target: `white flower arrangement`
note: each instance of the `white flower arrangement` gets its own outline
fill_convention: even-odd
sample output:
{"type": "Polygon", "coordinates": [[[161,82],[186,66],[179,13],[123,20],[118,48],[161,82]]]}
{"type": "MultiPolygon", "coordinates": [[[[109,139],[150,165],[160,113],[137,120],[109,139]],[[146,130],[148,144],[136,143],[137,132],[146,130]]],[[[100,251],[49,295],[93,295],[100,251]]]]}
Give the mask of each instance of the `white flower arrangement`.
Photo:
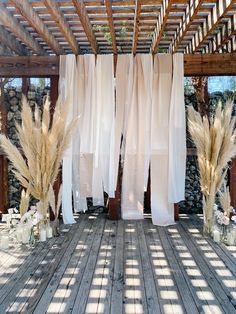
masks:
{"type": "Polygon", "coordinates": [[[31,209],[28,211],[21,217],[20,222],[21,225],[28,226],[30,228],[37,225],[43,218],[42,214],[38,211],[36,206],[31,206],[31,209]]]}
{"type": "Polygon", "coordinates": [[[225,225],[225,226],[229,225],[230,221],[229,217],[222,212],[223,211],[218,210],[215,212],[216,218],[216,220],[219,225],[225,225]]]}

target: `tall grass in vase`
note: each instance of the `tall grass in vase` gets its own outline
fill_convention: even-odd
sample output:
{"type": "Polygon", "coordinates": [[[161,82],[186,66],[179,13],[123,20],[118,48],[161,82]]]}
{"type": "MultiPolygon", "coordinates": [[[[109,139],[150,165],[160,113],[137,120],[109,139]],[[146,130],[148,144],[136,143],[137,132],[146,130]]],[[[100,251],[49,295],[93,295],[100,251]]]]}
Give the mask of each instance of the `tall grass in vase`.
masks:
{"type": "MultiPolygon", "coordinates": [[[[72,135],[77,119],[73,119],[69,124],[67,123],[68,105],[61,106],[58,101],[56,105],[52,120],[50,116],[50,103],[47,97],[43,107],[42,114],[36,104],[33,112],[25,97],[22,97],[22,112],[21,110],[22,123],[16,125],[20,146],[20,150],[4,135],[0,135],[0,144],[7,155],[14,168],[13,172],[21,184],[24,189],[22,195],[21,208],[21,215],[23,215],[27,209],[29,194],[39,201],[37,207],[42,216],[46,218],[50,203],[56,218],[58,215],[59,205],[55,206],[55,196],[53,190],[53,186],[58,174],[61,161],[64,153],[70,143],[72,135]]],[[[61,195],[59,192],[59,200],[61,195]]],[[[57,203],[59,204],[60,200],[57,203]]]]}
{"type": "Polygon", "coordinates": [[[210,119],[206,116],[201,117],[201,115],[190,106],[188,108],[188,126],[190,134],[197,148],[197,153],[199,169],[201,190],[203,194],[203,207],[204,221],[203,232],[208,235],[211,235],[213,220],[213,211],[216,193],[219,191],[225,179],[229,165],[229,161],[236,155],[236,144],[235,117],[232,117],[233,105],[233,100],[228,100],[223,110],[220,102],[216,109],[215,116],[210,119]]]}

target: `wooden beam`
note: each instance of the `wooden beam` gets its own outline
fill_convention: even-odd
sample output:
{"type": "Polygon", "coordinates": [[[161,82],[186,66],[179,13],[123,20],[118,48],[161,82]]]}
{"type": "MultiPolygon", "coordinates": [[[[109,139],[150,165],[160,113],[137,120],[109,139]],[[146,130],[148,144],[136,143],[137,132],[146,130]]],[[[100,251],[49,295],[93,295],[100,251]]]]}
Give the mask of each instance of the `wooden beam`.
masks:
{"type": "Polygon", "coordinates": [[[11,35],[11,33],[6,30],[1,24],[0,27],[0,42],[4,43],[5,45],[18,55],[27,55],[28,53],[26,48],[21,44],[20,43],[15,37],[11,35]]]}
{"type": "Polygon", "coordinates": [[[112,12],[112,0],[105,0],[106,7],[106,11],[108,19],[109,31],[110,31],[112,43],[113,52],[116,56],[117,52],[116,37],[114,26],[112,12]]]}
{"type": "Polygon", "coordinates": [[[227,75],[236,75],[236,53],[228,53],[226,54],[188,54],[184,55],[184,72],[185,76],[196,76],[227,75]]]}
{"type": "Polygon", "coordinates": [[[196,51],[204,45],[204,43],[212,33],[216,30],[218,26],[222,21],[222,20],[231,9],[232,11],[235,0],[220,0],[218,1],[217,1],[212,9],[212,10],[208,15],[206,20],[203,24],[203,27],[200,27],[195,37],[195,43],[193,46],[192,52],[196,51]]]}
{"type": "Polygon", "coordinates": [[[136,0],[135,3],[135,10],[134,27],[133,42],[133,46],[132,50],[133,54],[136,54],[137,45],[138,41],[139,29],[139,21],[140,17],[141,9],[142,0],[136,0]]]}
{"type": "Polygon", "coordinates": [[[0,22],[5,26],[18,38],[28,46],[31,50],[37,54],[41,55],[45,55],[46,53],[45,51],[34,38],[32,38],[30,34],[18,21],[6,8],[3,4],[0,4],[0,22]]]}
{"type": "Polygon", "coordinates": [[[78,54],[80,52],[79,47],[77,41],[64,16],[59,7],[55,1],[56,0],[42,0],[49,11],[54,20],[58,25],[61,31],[65,38],[68,42],[71,49],[74,54],[78,54]]]}
{"type": "Polygon", "coordinates": [[[190,0],[190,4],[187,5],[187,10],[185,19],[183,22],[183,24],[178,33],[176,40],[175,40],[173,52],[175,53],[178,49],[179,46],[183,40],[193,23],[199,11],[204,0],[190,0]]]}
{"type": "Polygon", "coordinates": [[[0,77],[25,77],[29,76],[42,77],[55,75],[59,75],[59,57],[55,56],[19,56],[9,57],[0,57],[0,77]]]}
{"type": "Polygon", "coordinates": [[[152,49],[151,49],[153,54],[157,53],[158,47],[159,44],[164,33],[166,24],[170,10],[174,1],[172,0],[163,0],[163,2],[160,14],[159,15],[156,28],[154,32],[152,47],[152,49]]]}
{"type": "Polygon", "coordinates": [[[20,0],[22,1],[14,0],[10,0],[11,2],[19,12],[29,23],[36,31],[40,36],[57,55],[63,54],[63,50],[45,25],[34,10],[30,3],[26,0],[20,0]]]}
{"type": "MultiPolygon", "coordinates": [[[[34,76],[36,77],[41,76],[50,76],[59,75],[59,57],[55,56],[0,56],[0,77],[11,77],[34,76]]],[[[229,53],[225,54],[184,54],[184,72],[185,76],[195,76],[224,75],[236,75],[236,53],[229,53]]]]}
{"type": "Polygon", "coordinates": [[[98,46],[95,35],[93,31],[92,26],[89,19],[83,0],[72,0],[73,3],[76,9],[78,15],[80,19],[82,25],[87,37],[92,49],[93,53],[96,54],[100,51],[98,51],[98,46]]]}

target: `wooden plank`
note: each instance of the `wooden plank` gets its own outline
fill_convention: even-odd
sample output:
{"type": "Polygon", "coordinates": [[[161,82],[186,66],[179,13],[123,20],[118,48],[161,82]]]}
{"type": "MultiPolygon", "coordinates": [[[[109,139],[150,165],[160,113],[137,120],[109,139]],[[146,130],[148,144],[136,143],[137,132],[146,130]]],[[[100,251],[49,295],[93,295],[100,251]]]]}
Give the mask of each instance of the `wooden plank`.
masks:
{"type": "Polygon", "coordinates": [[[228,290],[226,286],[222,287],[223,286],[222,279],[216,272],[212,263],[209,266],[209,260],[205,257],[204,253],[196,242],[190,234],[184,227],[184,221],[180,220],[181,224],[178,227],[178,229],[181,233],[181,235],[188,249],[193,256],[195,261],[197,265],[200,265],[201,270],[207,282],[211,288],[214,292],[214,296],[219,302],[222,310],[223,310],[227,313],[232,313],[236,310],[230,301],[233,299],[228,298],[228,294],[227,290],[228,290]],[[185,229],[188,232],[185,235],[185,229]]]}
{"type": "Polygon", "coordinates": [[[128,313],[132,314],[137,313],[147,313],[143,310],[146,308],[146,296],[143,292],[141,280],[142,280],[142,275],[139,269],[139,261],[137,257],[137,244],[133,238],[133,234],[136,233],[135,226],[135,221],[125,221],[124,228],[124,240],[125,244],[124,249],[124,286],[123,313],[128,313]]]}
{"type": "Polygon", "coordinates": [[[114,222],[107,220],[105,225],[103,234],[98,254],[92,282],[91,281],[90,292],[87,300],[87,304],[85,309],[85,313],[95,313],[110,314],[111,289],[112,285],[113,278],[114,260],[115,251],[113,248],[115,241],[114,237],[112,237],[116,231],[116,222],[114,222]]]}
{"type": "Polygon", "coordinates": [[[0,313],[4,313],[11,304],[13,304],[18,295],[24,286],[25,282],[31,277],[38,267],[38,264],[42,262],[46,255],[50,252],[51,246],[55,241],[55,238],[46,245],[41,243],[37,247],[32,254],[28,255],[28,257],[25,261],[25,258],[21,259],[12,267],[7,271],[12,274],[6,279],[8,279],[5,283],[3,288],[0,292],[0,313]]]}
{"type": "Polygon", "coordinates": [[[182,26],[179,30],[174,43],[174,47],[173,52],[175,53],[178,49],[184,38],[187,34],[196,18],[199,11],[202,5],[203,1],[204,0],[200,0],[194,1],[196,0],[191,0],[189,4],[187,4],[187,12],[184,20],[182,24],[182,26]]]}
{"type": "Polygon", "coordinates": [[[171,269],[166,261],[166,257],[164,252],[164,248],[162,247],[161,242],[156,229],[154,225],[151,229],[148,224],[145,220],[144,222],[144,230],[148,248],[149,250],[149,258],[151,262],[151,265],[155,282],[161,313],[170,313],[175,314],[176,312],[174,308],[172,303],[176,300],[176,287],[174,287],[174,280],[171,269]]]}
{"type": "Polygon", "coordinates": [[[113,283],[111,295],[111,314],[122,313],[123,301],[123,295],[124,273],[124,267],[123,263],[124,259],[124,222],[125,221],[121,220],[117,222],[117,224],[116,243],[115,261],[114,270],[113,283]]]}
{"type": "Polygon", "coordinates": [[[214,307],[215,313],[219,313],[220,304],[218,300],[211,300],[214,298],[209,298],[209,294],[214,296],[214,293],[205,279],[201,271],[201,267],[195,262],[194,257],[189,251],[182,238],[182,234],[180,233],[178,229],[174,226],[169,228],[170,234],[168,239],[179,265],[181,271],[186,281],[186,288],[190,291],[199,310],[199,312],[204,311],[204,313],[211,313],[211,309],[212,303],[214,301],[214,307]]]}
{"type": "Polygon", "coordinates": [[[86,266],[89,256],[91,252],[92,244],[95,238],[96,233],[100,225],[95,217],[84,214],[85,218],[89,224],[84,230],[83,234],[74,251],[67,268],[65,272],[58,285],[57,291],[55,292],[47,311],[50,313],[63,313],[72,311],[76,296],[79,289],[80,285],[86,266]]]}
{"type": "Polygon", "coordinates": [[[134,24],[133,41],[133,45],[132,50],[133,54],[136,54],[138,40],[139,32],[139,23],[141,11],[141,8],[142,0],[135,0],[135,11],[134,24]]]}
{"type": "MultiPolygon", "coordinates": [[[[62,230],[60,237],[56,238],[53,238],[45,243],[40,244],[47,248],[47,254],[43,256],[39,255],[40,261],[36,262],[37,267],[33,271],[32,270],[24,280],[19,282],[20,287],[18,287],[16,291],[13,288],[12,292],[15,296],[15,301],[10,303],[9,310],[13,312],[18,311],[28,313],[32,313],[34,309],[41,297],[45,288],[50,280],[51,276],[57,267],[60,260],[67,246],[67,243],[70,243],[74,231],[76,227],[73,224],[73,227],[69,229],[68,226],[62,230]],[[55,241],[54,245],[50,245],[50,241],[55,241]],[[37,294],[35,293],[35,289],[37,289],[37,294]]],[[[34,261],[31,263],[34,264],[34,261]]]]}
{"type": "MultiPolygon", "coordinates": [[[[106,11],[108,20],[109,30],[111,35],[112,45],[113,52],[116,56],[117,52],[116,37],[114,25],[113,21],[112,6],[112,0],[105,0],[106,7],[106,11]]],[[[91,11],[90,12],[91,14],[91,11]]]]}
{"type": "Polygon", "coordinates": [[[212,33],[216,30],[218,25],[222,22],[222,20],[230,10],[232,10],[235,3],[235,0],[218,0],[220,1],[216,2],[211,11],[208,15],[206,27],[200,28],[199,27],[198,33],[200,36],[200,38],[194,46],[192,52],[196,51],[203,46],[205,42],[212,33]]]}
{"type": "MultiPolygon", "coordinates": [[[[156,314],[161,313],[161,311],[158,298],[156,289],[155,282],[152,270],[152,266],[149,257],[149,253],[145,236],[144,225],[146,230],[147,221],[143,222],[144,221],[139,221],[137,224],[137,232],[139,244],[140,254],[141,252],[140,258],[140,262],[142,266],[143,272],[143,276],[146,294],[147,302],[147,312],[151,314],[156,314]]],[[[147,225],[152,227],[150,221],[147,225]]]]}
{"type": "MultiPolygon", "coordinates": [[[[85,309],[87,304],[88,294],[89,293],[91,293],[91,284],[93,277],[96,264],[97,258],[98,253],[104,228],[105,221],[104,218],[98,218],[98,227],[95,234],[95,238],[92,244],[90,253],[87,262],[81,282],[77,293],[73,307],[72,313],[74,314],[81,313],[85,313],[85,309]]],[[[67,312],[68,308],[68,304],[66,304],[65,312],[67,312]]]]}
{"type": "Polygon", "coordinates": [[[85,215],[81,215],[78,222],[78,226],[73,236],[72,240],[66,248],[65,252],[62,258],[58,264],[58,266],[55,270],[55,272],[51,273],[50,280],[41,297],[38,303],[34,309],[34,314],[46,313],[53,297],[59,285],[62,278],[63,278],[64,274],[69,266],[75,250],[78,250],[78,243],[82,241],[86,240],[86,232],[84,232],[84,228],[88,228],[90,223],[88,219],[87,220],[85,215]]]}
{"type": "Polygon", "coordinates": [[[159,44],[163,36],[168,18],[169,13],[171,9],[172,5],[174,1],[172,0],[163,0],[163,2],[160,15],[159,16],[156,28],[154,34],[152,46],[152,50],[151,48],[153,54],[157,53],[159,44]]]}
{"type": "Polygon", "coordinates": [[[182,273],[177,260],[174,255],[173,250],[169,243],[168,239],[170,235],[169,234],[165,228],[160,227],[158,230],[161,242],[165,252],[167,260],[169,264],[174,269],[173,274],[180,295],[180,299],[182,300],[184,307],[187,313],[191,313],[191,314],[195,313],[199,313],[199,311],[195,303],[194,296],[192,296],[190,290],[186,289],[186,284],[187,284],[184,276],[182,273]]]}
{"type": "Polygon", "coordinates": [[[35,77],[59,75],[59,57],[53,56],[20,56],[18,57],[0,57],[0,77],[22,77],[27,76],[27,77],[31,76],[32,77],[37,76],[35,77]]]}
{"type": "Polygon", "coordinates": [[[10,32],[8,32],[1,24],[0,26],[0,41],[6,45],[8,47],[14,52],[18,55],[27,55],[28,53],[27,49],[13,36],[12,36],[10,32]]]}
{"type": "MultiPolygon", "coordinates": [[[[225,249],[227,247],[222,243],[215,243],[212,238],[205,237],[204,240],[206,240],[209,245],[211,246],[214,251],[220,258],[233,275],[236,277],[236,266],[235,268],[236,262],[236,258],[225,249]]],[[[199,231],[194,233],[194,237],[198,239],[200,239],[202,235],[202,233],[201,235],[203,225],[202,224],[202,220],[200,220],[198,216],[194,215],[192,217],[192,214],[189,218],[188,222],[188,226],[191,228],[191,226],[194,226],[199,231]]]]}
{"type": "Polygon", "coordinates": [[[32,51],[40,55],[42,55],[46,54],[45,50],[39,45],[37,41],[33,39],[30,34],[17,20],[6,8],[3,4],[0,4],[0,12],[1,10],[0,18],[0,22],[9,29],[12,33],[29,47],[32,51]]]}
{"type": "MultiPolygon", "coordinates": [[[[43,76],[55,76],[59,75],[59,57],[55,56],[18,56],[14,57],[8,56],[0,56],[0,77],[13,77],[34,76],[38,77],[43,76]]],[[[224,75],[236,75],[236,53],[229,53],[225,54],[184,54],[184,72],[185,76],[195,76],[224,75]]]]}
{"type": "Polygon", "coordinates": [[[64,17],[63,13],[60,10],[55,0],[43,0],[43,2],[49,11],[54,20],[58,25],[62,33],[69,44],[70,47],[73,53],[77,55],[80,52],[78,44],[76,39],[68,23],[64,17]]]}
{"type": "Polygon", "coordinates": [[[46,26],[34,10],[30,3],[26,0],[20,0],[22,1],[15,0],[11,0],[17,10],[29,23],[36,31],[40,36],[57,55],[63,54],[63,50],[50,32],[46,26]]]}
{"type": "Polygon", "coordinates": [[[79,16],[80,20],[86,34],[88,40],[91,46],[92,50],[94,54],[97,54],[99,51],[95,35],[94,34],[90,20],[85,6],[83,0],[72,0],[73,3],[75,7],[76,11],[79,16]]]}

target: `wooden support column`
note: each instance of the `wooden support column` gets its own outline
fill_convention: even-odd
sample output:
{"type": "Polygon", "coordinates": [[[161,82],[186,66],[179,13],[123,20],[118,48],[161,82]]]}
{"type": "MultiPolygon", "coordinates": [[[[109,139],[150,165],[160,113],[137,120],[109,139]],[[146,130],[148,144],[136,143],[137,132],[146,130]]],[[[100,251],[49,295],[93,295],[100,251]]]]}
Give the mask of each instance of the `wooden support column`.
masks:
{"type": "MultiPolygon", "coordinates": [[[[58,90],[59,76],[57,75],[50,77],[50,98],[51,102],[50,111],[51,119],[52,119],[55,108],[56,103],[58,98],[58,90]]],[[[62,181],[61,177],[61,173],[59,171],[59,173],[53,187],[54,189],[55,195],[56,201],[57,199],[60,187],[62,181]]],[[[50,211],[50,219],[52,222],[55,218],[54,215],[52,211],[50,211]]]]}
{"type": "Polygon", "coordinates": [[[115,193],[115,198],[109,198],[108,205],[108,215],[109,219],[113,220],[117,220],[121,218],[121,192],[122,180],[123,170],[121,164],[121,162],[119,162],[119,167],[118,174],[117,185],[115,193]]]}
{"type": "MultiPolygon", "coordinates": [[[[6,157],[3,151],[0,148],[0,218],[3,213],[6,213],[8,206],[8,162],[6,157]]],[[[6,121],[7,117],[4,102],[4,84],[3,79],[0,79],[0,89],[1,87],[0,94],[0,103],[1,123],[1,129],[0,131],[5,134],[6,132],[6,121]]]]}
{"type": "Polygon", "coordinates": [[[229,173],[229,185],[231,200],[231,204],[235,209],[236,207],[236,158],[234,158],[232,162],[231,167],[229,173]]]}

